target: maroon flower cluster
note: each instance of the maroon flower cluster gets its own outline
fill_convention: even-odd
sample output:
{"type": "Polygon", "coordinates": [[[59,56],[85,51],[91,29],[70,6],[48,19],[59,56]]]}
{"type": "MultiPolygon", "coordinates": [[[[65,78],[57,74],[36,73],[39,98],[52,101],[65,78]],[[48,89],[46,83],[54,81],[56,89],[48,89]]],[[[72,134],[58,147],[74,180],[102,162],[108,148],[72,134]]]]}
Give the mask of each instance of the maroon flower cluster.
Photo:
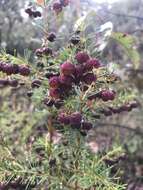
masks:
{"type": "Polygon", "coordinates": [[[101,111],[101,113],[102,113],[106,116],[111,116],[113,114],[117,114],[127,111],[125,112],[130,112],[131,111],[139,106],[139,103],[135,101],[129,103],[116,108],[110,107],[107,109],[101,111]]]}
{"type": "Polygon", "coordinates": [[[60,113],[58,117],[58,120],[61,124],[66,125],[70,125],[75,128],[77,128],[83,131],[87,131],[91,129],[92,129],[93,125],[92,127],[92,123],[83,121],[83,117],[82,117],[81,113],[77,112],[75,112],[71,114],[70,115],[65,113],[60,113]]]}
{"type": "Polygon", "coordinates": [[[25,10],[25,12],[30,16],[28,17],[38,18],[36,17],[41,17],[42,16],[40,11],[35,11],[31,9],[33,8],[30,7],[25,10]]]}
{"type": "Polygon", "coordinates": [[[8,80],[10,79],[0,79],[0,86],[3,87],[7,86],[16,87],[18,86],[18,80],[14,79],[8,80]]]}
{"type": "Polygon", "coordinates": [[[54,76],[49,79],[50,92],[49,93],[52,98],[59,99],[61,98],[70,91],[71,91],[73,85],[80,85],[80,83],[84,83],[86,85],[90,85],[91,83],[96,81],[96,76],[93,72],[93,68],[98,68],[100,65],[97,59],[90,59],[89,55],[87,53],[83,52],[78,52],[75,58],[80,64],[75,65],[73,64],[69,61],[64,62],[60,67],[60,75],[58,76],[54,76]]]}
{"type": "Polygon", "coordinates": [[[63,10],[63,7],[65,7],[69,5],[70,0],[60,0],[59,2],[55,2],[53,5],[53,9],[57,15],[58,14],[63,10]]]}
{"type": "Polygon", "coordinates": [[[59,99],[63,97],[65,95],[71,90],[73,82],[73,75],[75,71],[75,67],[71,62],[67,61],[68,62],[63,63],[60,68],[60,70],[61,74],[58,76],[54,76],[49,79],[50,92],[49,93],[51,97],[55,99],[59,99]]]}
{"type": "Polygon", "coordinates": [[[53,54],[51,53],[53,53],[51,48],[45,47],[41,47],[43,48],[36,49],[35,53],[37,57],[48,56],[53,54]]]}
{"type": "Polygon", "coordinates": [[[15,74],[19,74],[24,76],[28,76],[30,73],[30,68],[28,66],[24,65],[11,64],[11,63],[0,62],[0,71],[2,71],[2,72],[7,74],[8,75],[15,74]]]}

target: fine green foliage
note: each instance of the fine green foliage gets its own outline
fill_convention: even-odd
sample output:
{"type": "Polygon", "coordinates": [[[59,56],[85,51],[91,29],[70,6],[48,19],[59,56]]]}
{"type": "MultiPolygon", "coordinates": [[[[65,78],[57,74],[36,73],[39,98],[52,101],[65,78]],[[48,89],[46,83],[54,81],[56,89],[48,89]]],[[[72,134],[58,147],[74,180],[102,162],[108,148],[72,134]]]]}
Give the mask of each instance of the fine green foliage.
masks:
{"type": "Polygon", "coordinates": [[[1,147],[2,155],[0,161],[0,177],[1,181],[7,181],[8,184],[12,180],[16,181],[16,179],[20,178],[21,183],[24,184],[26,183],[26,189],[30,189],[31,185],[37,184],[37,187],[44,187],[44,184],[49,184],[49,188],[52,190],[57,189],[75,189],[75,184],[77,184],[77,188],[84,189],[89,189],[93,187],[100,190],[103,189],[108,190],[121,190],[125,189],[125,186],[120,184],[116,175],[113,177],[110,176],[110,168],[107,168],[104,162],[104,160],[120,155],[123,151],[121,147],[116,147],[112,150],[103,156],[99,156],[91,153],[84,145],[84,139],[79,138],[81,135],[77,131],[73,132],[68,130],[65,134],[64,139],[66,143],[57,145],[52,144],[48,141],[46,137],[38,139],[34,146],[34,150],[41,150],[43,154],[42,159],[38,160],[34,153],[28,152],[24,154],[20,160],[16,158],[8,147],[6,142],[1,138],[1,147]],[[68,139],[72,132],[72,138],[68,139]],[[78,141],[74,140],[78,139],[78,141]]]}

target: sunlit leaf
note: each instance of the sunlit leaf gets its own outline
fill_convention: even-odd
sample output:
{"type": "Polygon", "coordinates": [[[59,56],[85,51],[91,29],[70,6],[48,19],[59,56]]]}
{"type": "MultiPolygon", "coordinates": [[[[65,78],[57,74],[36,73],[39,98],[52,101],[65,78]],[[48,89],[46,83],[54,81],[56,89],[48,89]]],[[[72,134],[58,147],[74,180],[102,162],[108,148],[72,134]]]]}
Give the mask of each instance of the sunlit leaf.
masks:
{"type": "Polygon", "coordinates": [[[81,31],[85,33],[85,36],[87,40],[87,45],[89,48],[89,52],[90,50],[91,54],[98,53],[102,52],[106,46],[111,36],[113,29],[113,24],[110,22],[103,23],[103,22],[99,16],[98,16],[94,10],[92,10],[81,17],[77,20],[74,26],[74,31],[80,30],[81,31]]]}
{"type": "Polygon", "coordinates": [[[83,15],[85,16],[80,17],[76,22],[74,26],[74,31],[80,30],[81,31],[82,31],[85,24],[85,20],[87,16],[88,15],[83,15]]]}
{"type": "Polygon", "coordinates": [[[87,42],[89,46],[90,50],[91,53],[92,51],[92,54],[97,53],[101,53],[104,49],[108,43],[109,40],[112,34],[113,26],[114,25],[110,22],[106,22],[108,23],[105,23],[98,27],[99,26],[95,26],[95,27],[93,31],[93,32],[88,34],[88,39],[87,37],[88,41],[87,42]]]}

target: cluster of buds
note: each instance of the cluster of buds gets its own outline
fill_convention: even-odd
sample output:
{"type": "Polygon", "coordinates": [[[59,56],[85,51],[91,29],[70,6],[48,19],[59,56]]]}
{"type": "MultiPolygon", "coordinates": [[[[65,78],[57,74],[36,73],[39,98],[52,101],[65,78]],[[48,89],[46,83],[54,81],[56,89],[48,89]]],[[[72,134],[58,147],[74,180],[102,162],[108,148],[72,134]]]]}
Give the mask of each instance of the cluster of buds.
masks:
{"type": "Polygon", "coordinates": [[[88,97],[89,100],[93,100],[97,98],[101,99],[105,102],[110,101],[108,100],[113,101],[115,98],[116,92],[112,90],[103,90],[99,92],[94,95],[92,95],[88,97]]]}
{"type": "Polygon", "coordinates": [[[31,10],[33,9],[30,7],[25,10],[25,11],[29,16],[30,17],[37,18],[42,16],[40,11],[31,10]]]}
{"type": "Polygon", "coordinates": [[[36,49],[35,53],[37,57],[40,57],[52,55],[53,52],[51,51],[53,50],[47,47],[41,47],[43,48],[36,49]]]}
{"type": "Polygon", "coordinates": [[[68,0],[60,0],[59,2],[55,2],[53,5],[53,9],[57,15],[58,14],[61,12],[62,12],[63,8],[67,6],[68,6],[70,1],[68,0]]]}
{"type": "Polygon", "coordinates": [[[77,85],[80,86],[80,84],[89,85],[93,84],[92,83],[92,82],[96,82],[97,77],[96,76],[93,72],[94,67],[95,68],[98,68],[100,65],[98,60],[89,57],[89,55],[85,52],[80,52],[76,54],[75,59],[76,59],[78,64],[74,64],[69,61],[64,62],[60,67],[60,75],[58,76],[54,76],[49,79],[50,92],[49,93],[52,98],[56,99],[60,99],[64,97],[68,93],[72,90],[73,85],[77,85]]]}
{"type": "Polygon", "coordinates": [[[101,113],[102,113],[106,116],[111,116],[113,114],[118,114],[124,112],[129,112],[138,107],[139,105],[139,103],[135,101],[131,102],[116,108],[110,107],[107,109],[102,110],[101,113]]]}
{"type": "Polygon", "coordinates": [[[18,85],[18,80],[14,79],[9,80],[11,79],[0,79],[0,86],[3,87],[9,86],[13,87],[17,87],[18,85]]]}
{"type": "Polygon", "coordinates": [[[70,125],[71,127],[79,129],[81,132],[85,132],[91,130],[93,126],[92,123],[85,121],[84,120],[84,119],[81,113],[79,112],[73,112],[75,113],[68,114],[64,113],[60,113],[58,117],[58,120],[61,124],[66,125],[70,125]]]}
{"type": "Polygon", "coordinates": [[[30,73],[30,68],[28,66],[24,65],[11,64],[11,63],[0,62],[0,71],[7,74],[8,75],[15,74],[19,74],[24,76],[28,76],[30,73]]]}

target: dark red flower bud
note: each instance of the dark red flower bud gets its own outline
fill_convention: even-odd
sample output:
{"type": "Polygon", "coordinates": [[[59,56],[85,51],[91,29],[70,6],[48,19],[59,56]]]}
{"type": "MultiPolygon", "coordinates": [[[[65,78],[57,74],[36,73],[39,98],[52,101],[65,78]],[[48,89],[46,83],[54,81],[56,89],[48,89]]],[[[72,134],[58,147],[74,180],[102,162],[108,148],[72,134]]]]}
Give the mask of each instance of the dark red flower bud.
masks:
{"type": "Polygon", "coordinates": [[[50,33],[47,39],[51,42],[54,42],[56,38],[56,37],[55,33],[50,33]]]}
{"type": "Polygon", "coordinates": [[[91,66],[92,64],[92,68],[99,68],[100,66],[100,62],[96,59],[91,59],[87,61],[87,65],[91,66]]]}
{"type": "Polygon", "coordinates": [[[69,93],[72,89],[72,85],[62,84],[61,84],[60,88],[63,95],[68,95],[69,93]]]}
{"type": "Polygon", "coordinates": [[[108,90],[104,90],[102,91],[101,92],[101,99],[104,101],[114,100],[115,96],[115,92],[113,91],[108,90]]]}
{"type": "Polygon", "coordinates": [[[55,88],[61,87],[60,86],[60,80],[58,76],[52,76],[54,77],[50,78],[49,83],[50,87],[55,88]]]}
{"type": "Polygon", "coordinates": [[[71,62],[67,61],[63,63],[60,68],[61,69],[61,73],[64,75],[71,75],[75,73],[75,67],[71,62]]]}
{"type": "Polygon", "coordinates": [[[58,2],[55,2],[53,5],[53,10],[57,13],[55,14],[59,14],[62,10],[62,4],[58,2]]]}
{"type": "Polygon", "coordinates": [[[41,80],[37,79],[36,79],[32,81],[31,87],[34,88],[39,88],[41,85],[41,80]]]}
{"type": "Polygon", "coordinates": [[[76,65],[75,70],[75,77],[78,78],[80,77],[80,79],[83,75],[85,71],[84,67],[82,66],[84,65],[76,65]]]}
{"type": "Polygon", "coordinates": [[[48,79],[49,79],[55,76],[59,76],[51,72],[46,72],[44,76],[48,79]]]}
{"type": "Polygon", "coordinates": [[[67,114],[63,113],[61,113],[58,117],[58,121],[63,124],[66,125],[68,125],[70,122],[69,116],[67,114]]]}
{"type": "Polygon", "coordinates": [[[53,53],[51,48],[45,47],[42,49],[44,55],[49,56],[47,55],[52,55],[52,53],[53,53]]]}
{"type": "Polygon", "coordinates": [[[113,114],[121,113],[121,112],[120,108],[115,108],[109,107],[109,108],[113,114]]]}
{"type": "Polygon", "coordinates": [[[4,71],[7,75],[11,75],[13,72],[13,65],[9,64],[4,64],[3,69],[3,73],[4,71]]]}
{"type": "Polygon", "coordinates": [[[88,85],[84,85],[80,87],[81,91],[85,91],[84,92],[88,90],[89,89],[88,85]]]}
{"type": "Polygon", "coordinates": [[[75,76],[74,81],[75,84],[79,84],[81,81],[84,73],[84,69],[83,65],[76,65],[75,69],[74,78],[75,76]]]}
{"type": "Polygon", "coordinates": [[[35,56],[42,57],[43,53],[43,49],[42,48],[36,49],[35,53],[37,55],[35,56]]]}
{"type": "Polygon", "coordinates": [[[111,116],[112,115],[112,111],[110,110],[103,110],[102,113],[106,116],[111,116]]]}
{"type": "Polygon", "coordinates": [[[70,124],[73,125],[77,125],[81,124],[82,118],[82,117],[81,113],[77,112],[73,113],[70,115],[70,124]]]}
{"type": "Polygon", "coordinates": [[[82,81],[89,85],[93,82],[95,82],[97,80],[96,76],[92,73],[88,73],[84,75],[82,79],[82,81]]]}
{"type": "Polygon", "coordinates": [[[82,128],[83,130],[87,130],[87,131],[91,129],[92,129],[93,126],[92,123],[88,122],[83,122],[82,124],[82,128]]]}
{"type": "Polygon", "coordinates": [[[137,108],[139,105],[139,103],[135,101],[134,101],[130,103],[131,108],[137,108]]]}
{"type": "Polygon", "coordinates": [[[87,73],[88,72],[93,70],[93,65],[91,61],[90,60],[85,63],[84,64],[84,69],[87,73]]]}
{"type": "Polygon", "coordinates": [[[18,74],[19,72],[19,65],[15,64],[13,64],[13,66],[12,70],[13,74],[18,74]]]}
{"type": "Polygon", "coordinates": [[[10,80],[9,83],[9,85],[13,87],[17,87],[18,85],[18,80],[14,79],[15,80],[10,80]]]}
{"type": "Polygon", "coordinates": [[[0,182],[0,190],[4,190],[9,188],[6,186],[9,186],[4,183],[0,182]]]}
{"type": "Polygon", "coordinates": [[[34,15],[33,14],[33,13],[31,9],[32,8],[28,8],[24,10],[26,11],[25,12],[30,16],[34,15]]]}
{"type": "Polygon", "coordinates": [[[87,62],[89,59],[89,55],[85,52],[78,52],[75,57],[75,58],[77,61],[77,62],[81,64],[87,62]]]}
{"type": "Polygon", "coordinates": [[[115,98],[116,92],[114,91],[110,91],[109,100],[114,100],[115,98]]]}
{"type": "Polygon", "coordinates": [[[7,79],[0,79],[0,86],[6,86],[10,83],[9,82],[7,79]]]}
{"type": "Polygon", "coordinates": [[[56,99],[60,99],[61,95],[61,93],[60,89],[56,88],[57,89],[50,89],[49,94],[52,98],[56,99]]]}
{"type": "Polygon", "coordinates": [[[20,74],[24,76],[28,76],[30,73],[30,68],[24,65],[20,65],[19,70],[20,74]]]}
{"type": "Polygon", "coordinates": [[[44,100],[44,104],[49,107],[52,107],[54,104],[54,100],[53,99],[45,98],[44,100]]]}
{"type": "Polygon", "coordinates": [[[74,81],[73,77],[71,76],[62,75],[58,78],[60,79],[60,83],[64,85],[64,84],[68,86],[71,86],[73,81],[74,81]]]}
{"type": "Polygon", "coordinates": [[[35,18],[43,16],[41,14],[41,12],[37,11],[36,11],[34,12],[33,13],[33,17],[35,18]]]}
{"type": "Polygon", "coordinates": [[[133,109],[132,108],[129,104],[127,104],[120,107],[121,112],[122,111],[125,111],[129,112],[133,109]]]}

